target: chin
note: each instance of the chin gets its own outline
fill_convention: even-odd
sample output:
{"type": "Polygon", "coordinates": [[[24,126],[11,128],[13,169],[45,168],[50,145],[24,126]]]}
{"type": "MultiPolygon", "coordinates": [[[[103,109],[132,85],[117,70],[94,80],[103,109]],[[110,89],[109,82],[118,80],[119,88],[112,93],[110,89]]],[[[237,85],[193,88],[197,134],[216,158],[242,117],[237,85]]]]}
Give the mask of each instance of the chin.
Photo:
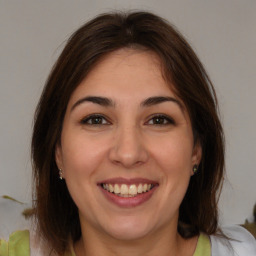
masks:
{"type": "Polygon", "coordinates": [[[134,221],[136,220],[127,220],[127,217],[126,220],[122,221],[116,221],[115,223],[111,223],[106,227],[105,225],[105,232],[115,239],[120,240],[127,240],[125,241],[132,240],[136,240],[140,239],[144,237],[151,232],[153,228],[152,223],[150,226],[146,223],[140,220],[134,221]]]}

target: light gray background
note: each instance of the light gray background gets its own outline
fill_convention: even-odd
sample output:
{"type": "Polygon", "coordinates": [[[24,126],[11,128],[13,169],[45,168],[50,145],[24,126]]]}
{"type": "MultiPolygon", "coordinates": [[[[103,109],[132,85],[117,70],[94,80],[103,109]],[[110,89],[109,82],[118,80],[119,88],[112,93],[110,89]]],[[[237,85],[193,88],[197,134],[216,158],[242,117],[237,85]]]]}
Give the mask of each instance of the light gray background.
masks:
{"type": "Polygon", "coordinates": [[[31,204],[31,185],[30,144],[32,122],[34,110],[48,73],[63,47],[65,41],[71,33],[86,21],[99,13],[114,10],[140,9],[149,10],[164,17],[176,25],[192,45],[207,69],[215,85],[220,103],[221,113],[226,135],[227,149],[226,153],[228,182],[226,182],[220,202],[221,222],[225,224],[243,223],[245,219],[252,217],[252,209],[256,199],[255,173],[256,159],[256,137],[255,133],[256,117],[255,113],[256,107],[256,82],[256,0],[217,0],[213,1],[199,0],[100,0],[88,1],[46,0],[42,1],[28,0],[0,0],[0,124],[0,196],[7,194],[27,203],[23,206],[0,198],[0,235],[6,235],[12,231],[27,225],[19,213],[31,204]]]}

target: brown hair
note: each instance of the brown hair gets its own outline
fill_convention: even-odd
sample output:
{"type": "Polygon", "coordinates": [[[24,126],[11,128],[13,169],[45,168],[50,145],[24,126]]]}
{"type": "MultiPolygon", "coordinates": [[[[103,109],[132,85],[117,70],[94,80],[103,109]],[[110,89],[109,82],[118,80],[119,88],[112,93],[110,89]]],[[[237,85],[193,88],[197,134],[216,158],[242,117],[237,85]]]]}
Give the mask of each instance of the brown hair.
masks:
{"type": "Polygon", "coordinates": [[[146,12],[135,12],[133,13],[117,13],[103,14],[90,21],[77,30],[70,38],[53,68],[43,91],[35,113],[34,128],[32,140],[32,161],[33,165],[35,190],[34,197],[34,204],[35,214],[40,232],[57,253],[61,253],[66,249],[69,236],[75,241],[81,236],[80,225],[78,215],[78,210],[71,197],[64,181],[60,181],[58,177],[58,169],[55,162],[55,148],[61,136],[62,124],[68,102],[72,93],[94,66],[103,56],[120,48],[143,48],[155,52],[161,59],[164,78],[175,86],[175,92],[183,101],[189,113],[194,134],[195,143],[200,141],[202,148],[202,160],[197,174],[192,177],[186,194],[180,208],[178,231],[183,237],[187,238],[197,235],[201,230],[207,234],[216,234],[218,222],[217,203],[224,173],[224,147],[222,127],[218,117],[217,100],[213,86],[203,66],[194,52],[180,33],[166,21],[156,15],[146,12]]]}

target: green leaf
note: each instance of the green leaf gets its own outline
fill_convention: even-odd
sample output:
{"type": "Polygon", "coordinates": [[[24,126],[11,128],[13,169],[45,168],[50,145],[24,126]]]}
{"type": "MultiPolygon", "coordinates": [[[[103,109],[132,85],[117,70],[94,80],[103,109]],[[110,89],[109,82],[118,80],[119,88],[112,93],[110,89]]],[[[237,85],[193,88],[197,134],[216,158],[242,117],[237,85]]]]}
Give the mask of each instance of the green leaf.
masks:
{"type": "Polygon", "coordinates": [[[7,195],[3,195],[2,198],[10,200],[18,203],[23,205],[26,203],[16,200],[16,199],[11,197],[7,195]]]}

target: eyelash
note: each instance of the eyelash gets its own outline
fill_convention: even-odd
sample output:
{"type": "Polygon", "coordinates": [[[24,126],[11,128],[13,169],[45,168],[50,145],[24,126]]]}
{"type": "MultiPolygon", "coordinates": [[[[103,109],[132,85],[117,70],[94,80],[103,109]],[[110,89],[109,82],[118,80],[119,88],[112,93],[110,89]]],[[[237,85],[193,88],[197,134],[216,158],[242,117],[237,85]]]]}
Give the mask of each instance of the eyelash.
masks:
{"type": "MultiPolygon", "coordinates": [[[[111,122],[107,120],[107,118],[100,114],[94,114],[86,117],[81,120],[80,123],[84,125],[107,125],[111,124],[111,122]],[[96,121],[95,123],[92,121],[96,121]],[[99,119],[98,120],[98,121],[95,120],[99,119]],[[103,120],[103,124],[102,122],[103,120]]],[[[168,116],[160,114],[156,114],[158,115],[151,116],[150,119],[144,124],[153,125],[161,126],[175,124],[175,121],[171,118],[168,116]],[[156,121],[159,123],[154,123],[150,124],[151,121],[156,121]]]]}
{"type": "Polygon", "coordinates": [[[94,115],[90,115],[82,119],[80,123],[84,125],[107,125],[111,123],[102,115],[100,114],[92,114],[94,115]],[[98,122],[94,123],[93,124],[93,120],[95,121],[97,119],[101,120],[101,122],[102,122],[103,119],[104,121],[104,123],[97,123],[98,122]]]}
{"type": "Polygon", "coordinates": [[[155,115],[151,117],[150,117],[149,121],[146,122],[147,124],[152,125],[157,125],[161,126],[175,124],[174,120],[170,117],[165,115],[160,114],[156,114],[158,115],[155,115]],[[158,121],[161,120],[164,122],[162,124],[161,122],[157,124],[152,123],[154,124],[149,124],[149,122],[155,120],[155,122],[158,118],[158,121]]]}

